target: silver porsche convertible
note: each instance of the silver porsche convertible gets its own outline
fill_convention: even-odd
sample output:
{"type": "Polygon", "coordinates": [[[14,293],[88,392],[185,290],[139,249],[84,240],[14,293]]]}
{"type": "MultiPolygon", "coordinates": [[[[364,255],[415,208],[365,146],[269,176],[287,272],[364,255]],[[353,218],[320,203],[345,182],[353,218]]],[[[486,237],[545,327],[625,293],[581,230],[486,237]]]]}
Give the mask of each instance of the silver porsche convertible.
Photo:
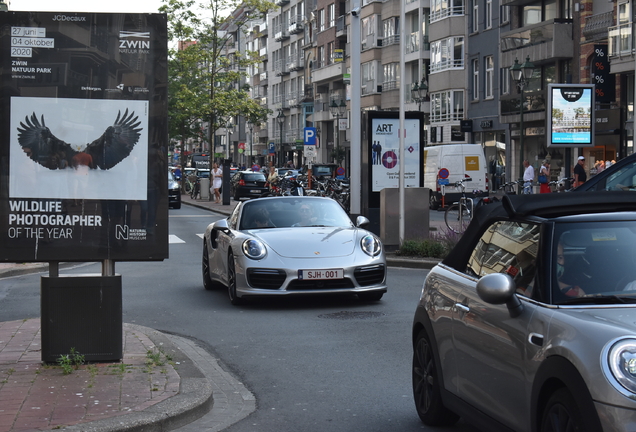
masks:
{"type": "Polygon", "coordinates": [[[381,242],[376,236],[362,228],[370,222],[366,217],[358,216],[355,226],[338,203],[330,198],[289,196],[261,198],[240,203],[229,217],[212,223],[207,227],[204,237],[202,264],[203,284],[207,290],[222,286],[227,287],[230,300],[235,305],[250,297],[324,294],[329,293],[345,293],[356,294],[363,301],[379,301],[387,290],[386,281],[386,258],[381,242]]]}

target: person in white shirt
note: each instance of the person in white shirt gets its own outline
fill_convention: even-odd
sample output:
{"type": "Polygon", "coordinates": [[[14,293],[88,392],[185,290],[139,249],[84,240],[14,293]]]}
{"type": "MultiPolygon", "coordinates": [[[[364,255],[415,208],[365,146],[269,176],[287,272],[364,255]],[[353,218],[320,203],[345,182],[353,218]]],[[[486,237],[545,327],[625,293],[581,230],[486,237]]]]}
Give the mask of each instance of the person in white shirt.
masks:
{"type": "Polygon", "coordinates": [[[534,180],[534,168],[529,164],[528,160],[524,160],[523,165],[525,169],[523,177],[524,184],[523,193],[526,194],[532,194],[532,183],[534,180]]]}

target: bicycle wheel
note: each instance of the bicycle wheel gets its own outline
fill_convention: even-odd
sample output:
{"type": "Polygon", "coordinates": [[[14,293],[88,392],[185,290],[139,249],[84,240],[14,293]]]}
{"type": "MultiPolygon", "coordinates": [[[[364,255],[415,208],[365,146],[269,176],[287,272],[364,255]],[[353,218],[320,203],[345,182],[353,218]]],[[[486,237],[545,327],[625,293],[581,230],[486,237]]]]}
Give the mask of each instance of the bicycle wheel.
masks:
{"type": "Polygon", "coordinates": [[[466,206],[464,205],[461,206],[461,221],[460,218],[460,204],[453,204],[447,208],[444,217],[445,222],[447,227],[453,232],[460,234],[464,232],[470,221],[470,215],[466,206]]]}

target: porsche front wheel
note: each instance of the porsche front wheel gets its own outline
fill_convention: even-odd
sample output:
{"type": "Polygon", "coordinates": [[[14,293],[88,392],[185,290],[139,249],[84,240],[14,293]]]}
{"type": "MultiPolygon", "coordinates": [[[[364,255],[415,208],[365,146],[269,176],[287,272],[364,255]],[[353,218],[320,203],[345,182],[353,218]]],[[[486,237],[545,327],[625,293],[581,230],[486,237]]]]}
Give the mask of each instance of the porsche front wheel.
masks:
{"type": "Polygon", "coordinates": [[[228,276],[228,294],[232,305],[239,305],[243,303],[243,300],[237,296],[236,287],[236,273],[235,268],[234,257],[231,251],[228,256],[227,270],[228,276]]]}

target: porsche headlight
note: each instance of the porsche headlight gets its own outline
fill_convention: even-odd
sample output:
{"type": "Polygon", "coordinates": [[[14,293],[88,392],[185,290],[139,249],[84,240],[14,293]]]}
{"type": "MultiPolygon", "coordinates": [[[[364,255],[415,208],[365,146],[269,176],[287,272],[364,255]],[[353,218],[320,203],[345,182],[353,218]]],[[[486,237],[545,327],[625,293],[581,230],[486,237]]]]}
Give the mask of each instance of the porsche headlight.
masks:
{"type": "Polygon", "coordinates": [[[607,361],[612,375],[621,386],[632,394],[636,394],[636,339],[621,339],[612,345],[607,352],[607,361]]]}
{"type": "Polygon", "coordinates": [[[370,256],[374,257],[381,253],[381,245],[379,240],[374,236],[370,234],[366,234],[361,240],[361,247],[364,252],[370,256]]]}
{"type": "Polygon", "coordinates": [[[259,260],[265,257],[267,252],[266,248],[264,244],[258,240],[254,239],[249,239],[244,241],[243,246],[243,252],[245,256],[252,259],[259,260]]]}

